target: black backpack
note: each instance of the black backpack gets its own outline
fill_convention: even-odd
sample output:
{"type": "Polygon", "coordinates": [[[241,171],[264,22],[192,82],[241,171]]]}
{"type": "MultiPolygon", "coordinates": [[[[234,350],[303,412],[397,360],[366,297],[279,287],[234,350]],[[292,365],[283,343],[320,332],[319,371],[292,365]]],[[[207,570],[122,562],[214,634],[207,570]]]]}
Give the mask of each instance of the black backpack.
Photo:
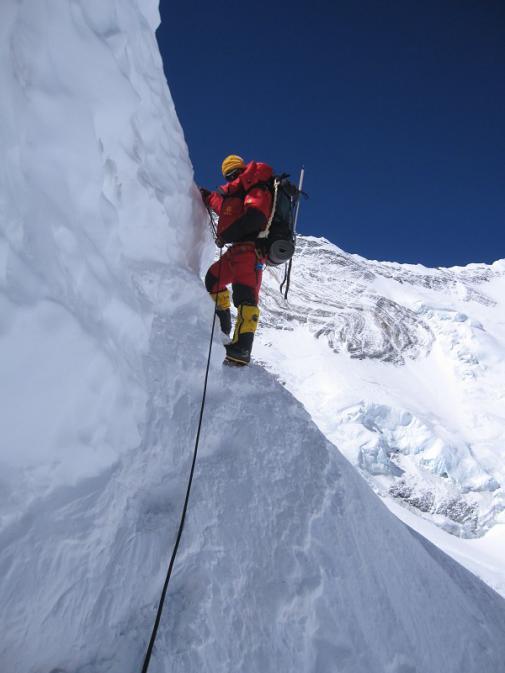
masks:
{"type": "Polygon", "coordinates": [[[289,174],[282,174],[274,177],[267,183],[273,198],[273,211],[266,229],[258,235],[258,239],[261,243],[261,248],[265,254],[268,265],[276,266],[288,262],[294,254],[295,248],[296,234],[294,229],[295,225],[295,216],[297,204],[302,192],[292,183],[288,180],[289,174]]]}

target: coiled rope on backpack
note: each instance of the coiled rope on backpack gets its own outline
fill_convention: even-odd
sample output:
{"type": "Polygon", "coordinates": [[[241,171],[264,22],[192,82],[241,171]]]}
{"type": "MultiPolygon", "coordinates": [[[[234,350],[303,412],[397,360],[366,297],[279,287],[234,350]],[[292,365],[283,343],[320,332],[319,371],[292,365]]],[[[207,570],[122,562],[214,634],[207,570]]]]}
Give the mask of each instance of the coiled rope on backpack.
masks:
{"type": "Polygon", "coordinates": [[[259,239],[268,237],[270,230],[275,214],[277,204],[278,196],[278,190],[280,182],[279,178],[275,178],[273,185],[274,190],[272,206],[270,216],[265,229],[258,234],[257,238],[259,239]]]}

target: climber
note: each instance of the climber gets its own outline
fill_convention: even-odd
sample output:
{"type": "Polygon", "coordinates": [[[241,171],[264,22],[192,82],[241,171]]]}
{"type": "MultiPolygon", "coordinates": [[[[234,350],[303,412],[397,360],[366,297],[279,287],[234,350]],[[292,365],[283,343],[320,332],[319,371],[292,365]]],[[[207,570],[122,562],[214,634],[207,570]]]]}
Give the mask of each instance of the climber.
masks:
{"type": "Polygon", "coordinates": [[[274,173],[268,164],[252,161],[247,164],[238,155],[229,155],[222,163],[222,173],[227,182],[214,193],[200,187],[204,203],[219,216],[217,229],[216,244],[221,248],[226,244],[232,244],[216,263],[211,265],[205,277],[206,289],[216,303],[216,312],[219,319],[222,332],[229,337],[231,330],[230,295],[227,285],[231,284],[233,301],[238,313],[232,341],[226,344],[226,361],[232,364],[245,365],[249,363],[253,341],[259,317],[258,298],[266,259],[257,237],[259,232],[266,229],[272,208],[272,196],[268,183],[274,173]]]}

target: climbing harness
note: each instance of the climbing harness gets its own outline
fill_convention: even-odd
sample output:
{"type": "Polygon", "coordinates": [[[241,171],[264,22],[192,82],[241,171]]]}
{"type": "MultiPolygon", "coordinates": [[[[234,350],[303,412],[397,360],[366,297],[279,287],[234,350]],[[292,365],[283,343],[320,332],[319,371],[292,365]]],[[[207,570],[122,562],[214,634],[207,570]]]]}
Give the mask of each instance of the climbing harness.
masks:
{"type": "MultiPolygon", "coordinates": [[[[171,576],[183,531],[195,469],[200,437],[205,404],[213,341],[216,321],[217,304],[215,302],[206,368],[204,382],[200,411],[191,467],[187,487],[182,513],[176,538],[159,602],[156,616],[149,643],[147,647],[142,669],[142,673],[147,673],[151,659],[152,653],[160,623],[165,600],[171,576]]],[[[219,264],[219,272],[218,283],[220,282],[221,274],[221,264],[219,264]]],[[[219,262],[221,261],[222,253],[220,249],[219,258],[219,262]]]]}

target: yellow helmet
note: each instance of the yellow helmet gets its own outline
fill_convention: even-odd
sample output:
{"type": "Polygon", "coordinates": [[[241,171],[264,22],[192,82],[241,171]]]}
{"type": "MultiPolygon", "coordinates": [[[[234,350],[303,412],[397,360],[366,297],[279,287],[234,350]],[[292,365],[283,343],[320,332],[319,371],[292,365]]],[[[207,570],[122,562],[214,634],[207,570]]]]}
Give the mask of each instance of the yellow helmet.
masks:
{"type": "Polygon", "coordinates": [[[235,155],[229,155],[223,160],[222,165],[222,173],[224,177],[236,169],[245,169],[245,163],[243,159],[239,156],[235,155]]]}

